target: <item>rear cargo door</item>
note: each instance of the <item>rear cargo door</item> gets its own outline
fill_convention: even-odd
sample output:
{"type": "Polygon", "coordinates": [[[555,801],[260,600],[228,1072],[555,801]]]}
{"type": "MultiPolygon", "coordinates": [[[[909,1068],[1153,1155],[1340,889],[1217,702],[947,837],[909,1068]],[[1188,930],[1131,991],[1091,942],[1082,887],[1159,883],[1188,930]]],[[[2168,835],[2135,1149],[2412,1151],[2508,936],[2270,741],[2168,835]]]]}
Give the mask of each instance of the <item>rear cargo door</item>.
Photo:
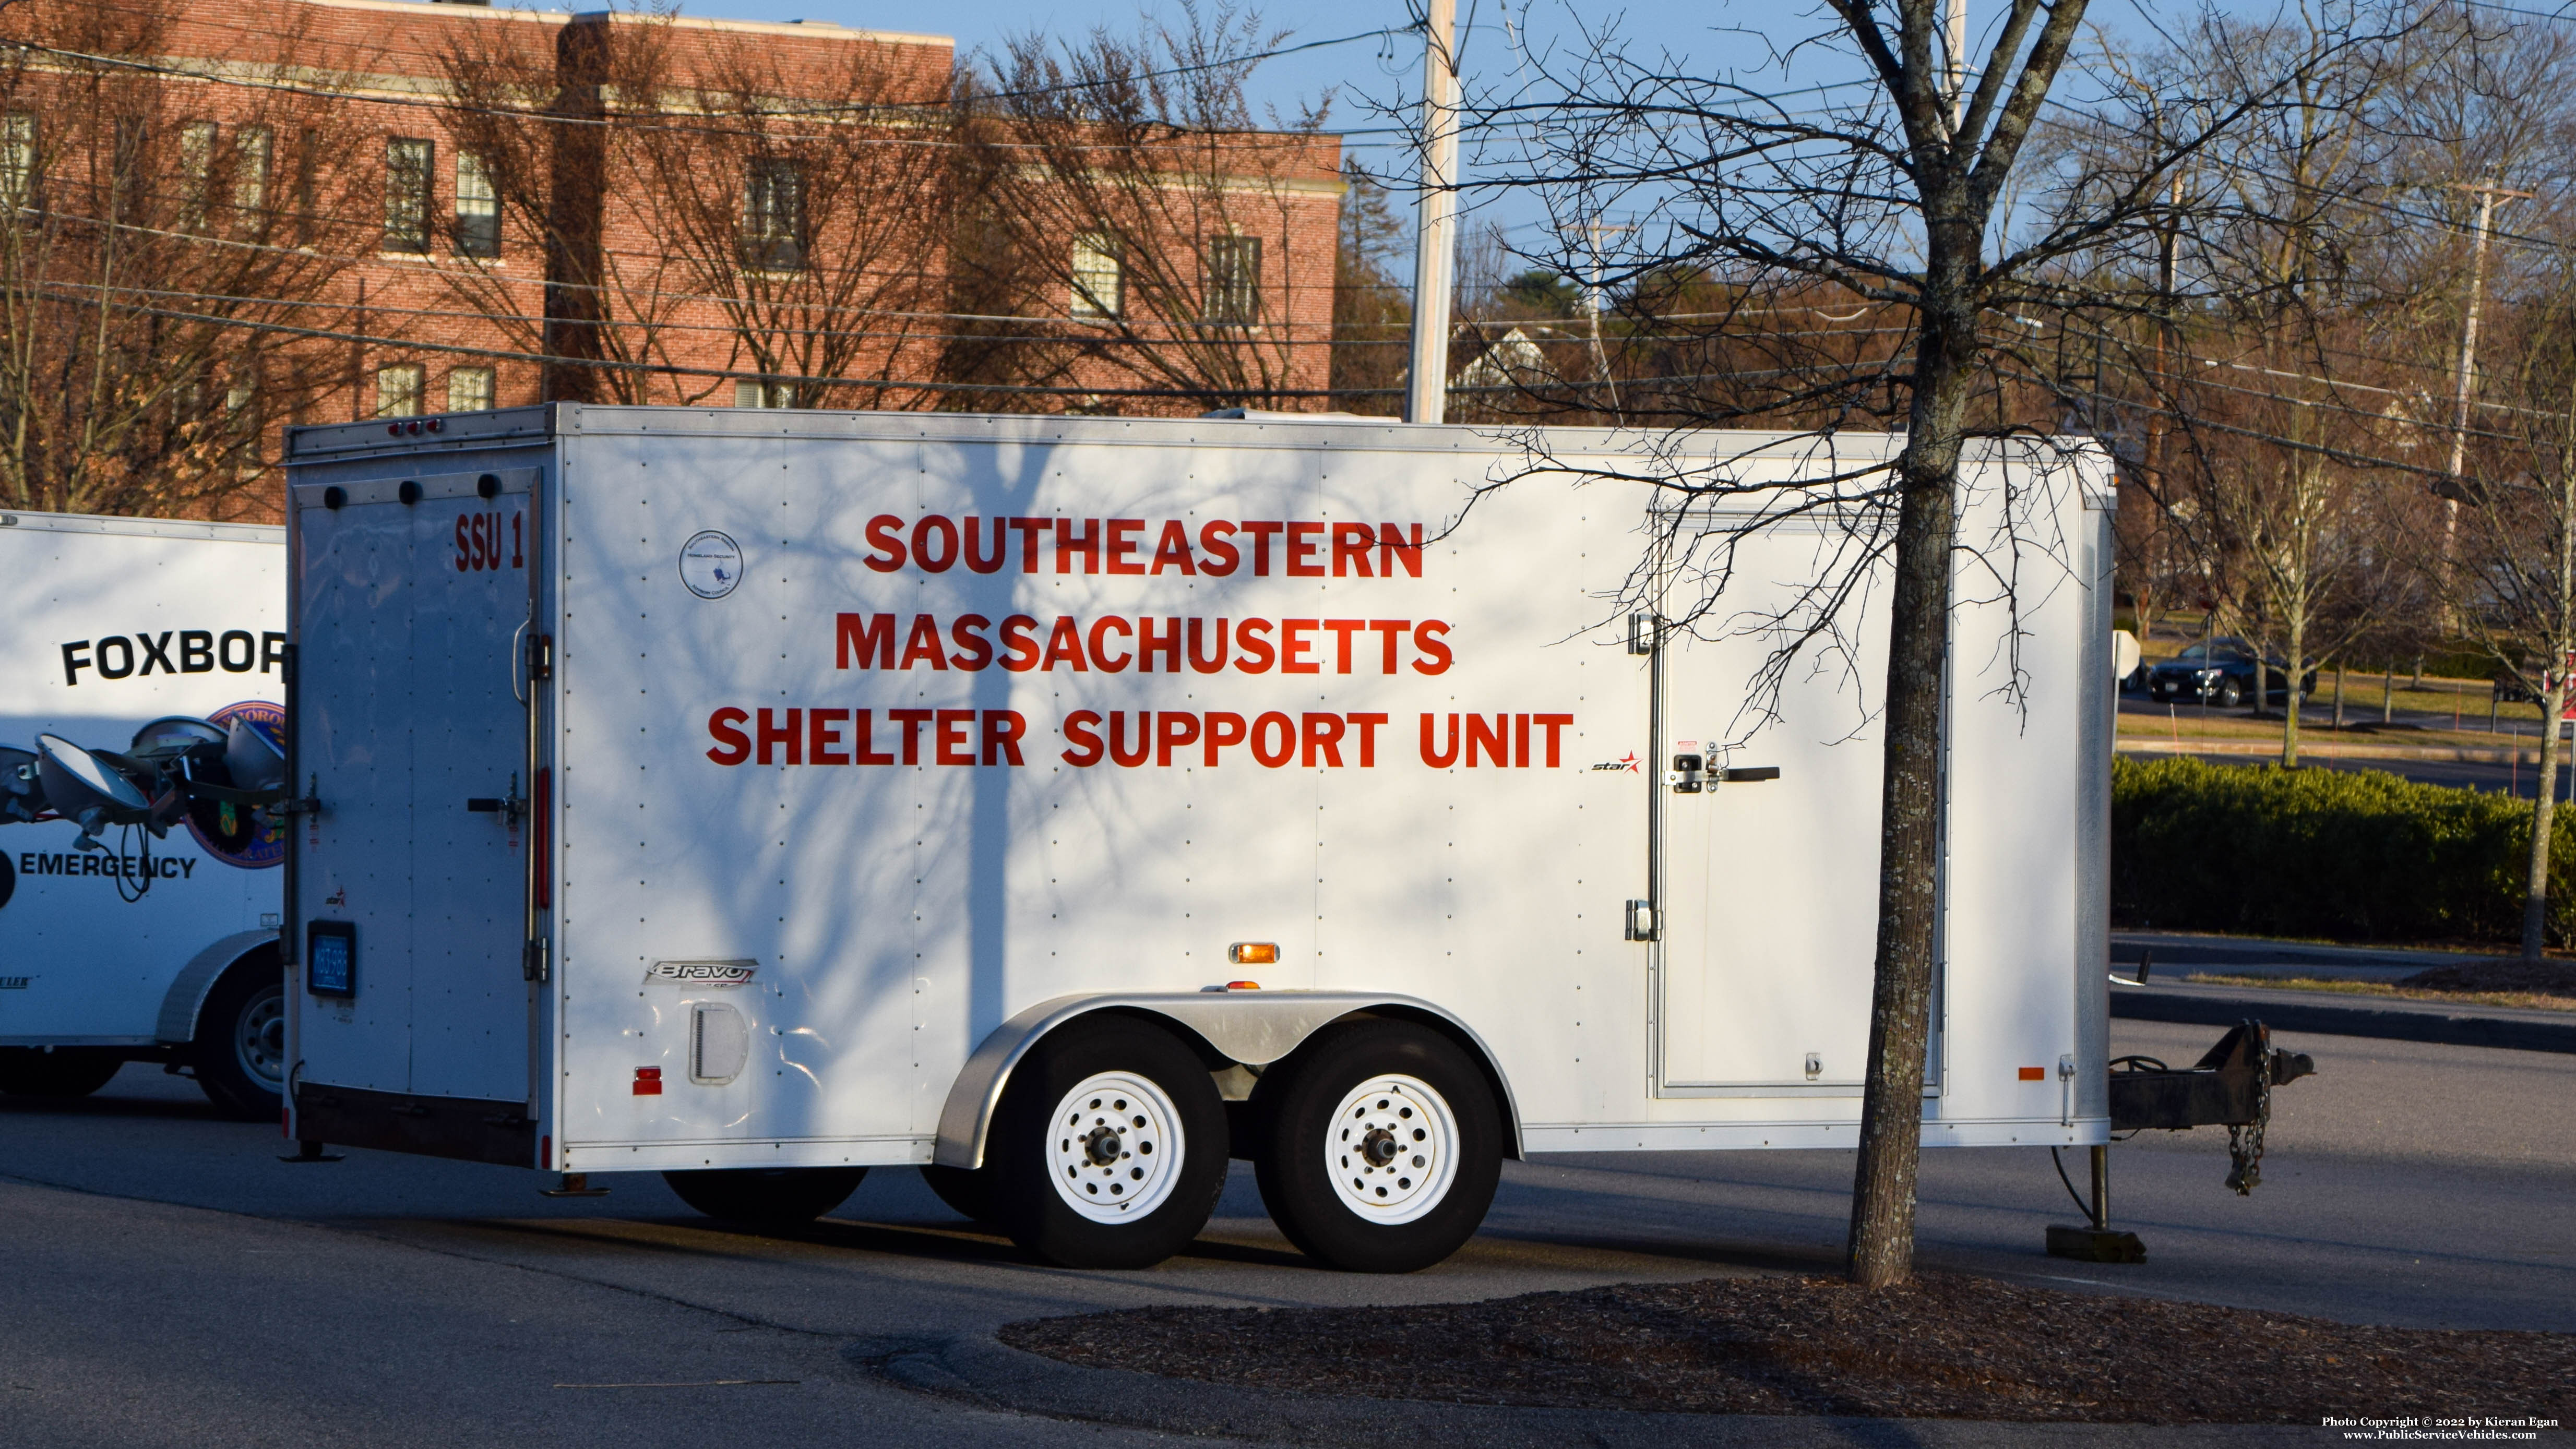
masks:
{"type": "Polygon", "coordinates": [[[529,1027],[532,993],[524,971],[530,775],[523,658],[531,613],[530,504],[536,469],[342,485],[340,506],[309,507],[299,488],[299,761],[321,806],[298,843],[299,920],[346,925],[352,966],[346,994],[317,994],[308,963],[300,1019],[301,1082],[430,1097],[524,1104],[530,1098],[529,1027]]]}

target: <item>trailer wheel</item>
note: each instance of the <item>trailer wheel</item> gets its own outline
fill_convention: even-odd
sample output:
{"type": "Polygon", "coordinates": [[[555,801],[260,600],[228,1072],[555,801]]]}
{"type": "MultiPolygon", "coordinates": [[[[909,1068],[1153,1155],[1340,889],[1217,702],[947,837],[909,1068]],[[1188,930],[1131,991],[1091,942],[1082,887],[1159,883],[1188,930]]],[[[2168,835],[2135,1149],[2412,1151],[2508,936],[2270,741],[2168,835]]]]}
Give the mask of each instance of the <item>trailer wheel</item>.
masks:
{"type": "Polygon", "coordinates": [[[61,1099],[85,1097],[105,1086],[122,1068],[126,1058],[112,1051],[78,1048],[58,1048],[49,1052],[40,1048],[0,1048],[0,1094],[61,1099]]]}
{"type": "Polygon", "coordinates": [[[930,1164],[920,1168],[923,1180],[945,1205],[970,1220],[979,1223],[993,1222],[995,1215],[993,1175],[990,1168],[973,1170],[930,1164]]]}
{"type": "Polygon", "coordinates": [[[286,1066],[284,997],[278,961],[272,952],[264,948],[227,969],[201,1008],[188,1056],[200,1087],[221,1113],[240,1120],[273,1121],[279,1119],[286,1066]]]}
{"type": "Polygon", "coordinates": [[[1434,1265],[1452,1255],[1480,1227],[1498,1183],[1502,1150],[1501,1117],[1483,1075],[1466,1053],[1445,1036],[1408,1022],[1382,1019],[1350,1023],[1318,1035],[1281,1070],[1264,1076],[1260,1105],[1271,1121],[1267,1146],[1255,1162],[1261,1194],[1276,1224],[1301,1251],[1347,1271],[1408,1272],[1434,1265]]]}
{"type": "Polygon", "coordinates": [[[664,1180],[687,1205],[709,1217],[764,1227],[787,1228],[809,1223],[840,1206],[860,1184],[868,1170],[862,1167],[691,1170],[663,1172],[664,1180]]]}
{"type": "Polygon", "coordinates": [[[1137,1268],[1159,1263],[1192,1242],[1212,1212],[1230,1164],[1225,1110],[1206,1065],[1171,1035],[1141,1022],[1113,1017],[1068,1025],[1040,1042],[1016,1068],[989,1140],[988,1164],[995,1221],[1025,1250],[1064,1267],[1137,1268]]]}

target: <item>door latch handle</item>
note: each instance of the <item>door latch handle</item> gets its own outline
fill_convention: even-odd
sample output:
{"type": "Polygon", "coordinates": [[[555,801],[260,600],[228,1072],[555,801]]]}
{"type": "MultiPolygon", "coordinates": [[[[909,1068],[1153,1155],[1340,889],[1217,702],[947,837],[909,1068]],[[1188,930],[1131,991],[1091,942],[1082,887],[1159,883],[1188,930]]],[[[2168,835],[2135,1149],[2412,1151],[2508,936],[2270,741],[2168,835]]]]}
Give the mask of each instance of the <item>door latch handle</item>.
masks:
{"type": "Polygon", "coordinates": [[[510,778],[508,793],[505,797],[469,797],[466,801],[466,810],[476,813],[496,813],[504,816],[506,823],[515,830],[526,812],[527,801],[520,795],[517,778],[514,772],[510,778]]]}

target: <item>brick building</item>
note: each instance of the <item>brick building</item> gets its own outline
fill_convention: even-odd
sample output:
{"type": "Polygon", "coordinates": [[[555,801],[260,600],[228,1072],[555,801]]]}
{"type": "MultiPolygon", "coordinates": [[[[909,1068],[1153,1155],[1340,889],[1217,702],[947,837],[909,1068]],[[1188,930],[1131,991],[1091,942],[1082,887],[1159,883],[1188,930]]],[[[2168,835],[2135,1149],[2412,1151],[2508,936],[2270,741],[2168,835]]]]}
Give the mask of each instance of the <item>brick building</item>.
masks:
{"type": "Polygon", "coordinates": [[[726,405],[1170,412],[1234,403],[1318,408],[1327,380],[1340,183],[1338,142],[1327,135],[1197,130],[962,82],[951,39],[830,26],[358,0],[38,0],[0,15],[13,58],[0,88],[0,289],[60,357],[25,374],[112,374],[83,397],[0,383],[0,421],[39,441],[0,457],[14,506],[254,516],[271,510],[263,473],[283,424],[583,399],[726,405]],[[123,444],[82,455],[112,416],[123,444]]]}

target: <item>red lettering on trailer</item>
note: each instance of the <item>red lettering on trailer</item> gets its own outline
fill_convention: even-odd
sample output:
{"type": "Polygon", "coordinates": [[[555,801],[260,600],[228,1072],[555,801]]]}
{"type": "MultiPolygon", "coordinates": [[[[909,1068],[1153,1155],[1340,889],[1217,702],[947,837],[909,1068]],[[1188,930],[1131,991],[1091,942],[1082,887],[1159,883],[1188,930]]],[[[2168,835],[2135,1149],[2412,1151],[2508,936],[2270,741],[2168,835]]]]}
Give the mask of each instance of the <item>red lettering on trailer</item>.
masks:
{"type": "Polygon", "coordinates": [[[1142,519],[1114,519],[1107,520],[1106,572],[1113,575],[1144,576],[1147,571],[1145,564],[1131,561],[1139,545],[1131,536],[1146,527],[1142,519]]]}
{"type": "Polygon", "coordinates": [[[1104,757],[1104,746],[1095,729],[1103,720],[1096,711],[1078,710],[1067,716],[1062,725],[1062,730],[1071,747],[1060,753],[1067,763],[1081,768],[1097,764],[1104,757]]]}
{"type": "Polygon", "coordinates": [[[909,669],[918,661],[927,661],[932,669],[945,671],[948,667],[936,619],[929,614],[915,615],[898,668],[909,669]]]}
{"type": "Polygon", "coordinates": [[[997,766],[1007,757],[1007,765],[1024,766],[1020,743],[1026,733],[1026,720],[1015,710],[983,710],[982,715],[982,765],[997,766]]]}
{"type": "Polygon", "coordinates": [[[1332,768],[1341,768],[1342,762],[1338,746],[1346,727],[1338,714],[1308,712],[1302,715],[1303,754],[1302,763],[1307,768],[1317,768],[1320,759],[1323,764],[1332,768]]]}
{"type": "Polygon", "coordinates": [[[1184,576],[1194,576],[1198,571],[1191,552],[1185,526],[1179,520],[1167,520],[1162,528],[1151,565],[1151,573],[1158,576],[1168,567],[1176,568],[1184,576]]]}
{"type": "Polygon", "coordinates": [[[1113,661],[1104,645],[1104,634],[1111,631],[1132,638],[1134,633],[1132,626],[1122,617],[1112,615],[1096,620],[1089,631],[1088,640],[1092,663],[1100,671],[1106,673],[1123,672],[1133,660],[1133,653],[1121,653],[1113,661]]]}
{"type": "Polygon", "coordinates": [[[1293,577],[1324,577],[1327,571],[1323,563],[1310,561],[1322,546],[1315,540],[1324,533],[1326,526],[1320,522],[1292,522],[1287,523],[1287,575],[1293,577]]]}
{"type": "Polygon", "coordinates": [[[1008,520],[998,518],[989,520],[992,547],[988,555],[978,543],[980,519],[969,515],[961,521],[964,549],[964,560],[971,572],[988,575],[998,572],[1008,560],[1008,546],[1004,535],[1008,520]]]}
{"type": "Polygon", "coordinates": [[[1285,764],[1295,752],[1298,736],[1297,725],[1283,713],[1272,711],[1260,714],[1252,724],[1250,746],[1257,762],[1268,768],[1277,768],[1285,764]],[[1278,737],[1278,744],[1272,748],[1267,742],[1274,729],[1278,737]]]}
{"type": "Polygon", "coordinates": [[[1223,747],[1245,743],[1248,737],[1247,723],[1241,715],[1229,712],[1210,712],[1205,716],[1204,745],[1204,765],[1210,769],[1220,765],[1220,753],[1223,747]]]}
{"type": "Polygon", "coordinates": [[[1038,621],[1027,615],[1013,615],[1003,621],[1000,637],[1004,652],[1003,667],[1010,672],[1026,672],[1037,667],[1040,659],[1040,651],[1033,633],[1038,621]]]}
{"type": "Polygon", "coordinates": [[[901,538],[902,520],[894,515],[879,515],[870,519],[865,528],[865,536],[873,551],[863,561],[870,569],[884,573],[897,572],[905,566],[908,554],[901,538]]]}
{"type": "Polygon", "coordinates": [[[784,746],[785,764],[795,765],[802,762],[802,741],[800,727],[801,710],[794,708],[784,710],[784,726],[773,725],[773,710],[764,707],[759,710],[756,724],[757,764],[768,765],[773,762],[772,745],[784,746]]]}
{"type": "Polygon", "coordinates": [[[836,667],[846,670],[853,667],[852,660],[856,655],[858,668],[894,669],[894,642],[895,616],[890,613],[868,615],[837,613],[835,631],[836,667]]]}
{"type": "Polygon", "coordinates": [[[1234,523],[1226,521],[1212,521],[1202,526],[1199,537],[1200,547],[1210,557],[1199,565],[1199,572],[1209,577],[1225,577],[1233,574],[1241,563],[1241,551],[1229,540],[1238,530],[1234,523]]]}
{"type": "Polygon", "coordinates": [[[1422,575],[1424,539],[1423,526],[1417,522],[1409,525],[1409,539],[1393,522],[1379,524],[1378,539],[1380,554],[1379,577],[1393,578],[1395,566],[1401,565],[1409,577],[1419,579],[1422,575]]]}
{"type": "Polygon", "coordinates": [[[1412,667],[1416,672],[1428,676],[1435,676],[1446,671],[1453,661],[1452,652],[1443,639],[1450,625],[1435,618],[1416,624],[1412,631],[1415,645],[1423,657],[1413,660],[1412,667]]]}
{"type": "Polygon", "coordinates": [[[1318,621],[1313,619],[1286,619],[1281,621],[1280,670],[1282,674],[1313,674],[1319,672],[1319,666],[1311,662],[1300,663],[1311,645],[1304,635],[1318,627],[1318,621]]]}
{"type": "Polygon", "coordinates": [[[1073,616],[1059,616],[1051,633],[1041,670],[1051,672],[1059,661],[1067,662],[1074,671],[1087,672],[1090,666],[1084,653],[1078,622],[1073,616]]]}
{"type": "Polygon", "coordinates": [[[901,763],[908,766],[920,765],[920,725],[932,721],[934,710],[919,708],[897,708],[886,711],[889,720],[905,725],[901,751],[901,763]]]}
{"type": "Polygon", "coordinates": [[[1272,625],[1268,619],[1246,619],[1235,628],[1236,643],[1244,652],[1237,662],[1237,668],[1242,672],[1253,674],[1265,673],[1271,668],[1275,658],[1275,650],[1268,638],[1272,625]]]}
{"type": "Polygon", "coordinates": [[[1140,616],[1137,621],[1138,633],[1137,658],[1140,672],[1154,673],[1154,657],[1158,654],[1164,658],[1164,673],[1180,674],[1180,652],[1183,630],[1182,620],[1177,617],[1169,618],[1169,633],[1158,636],[1151,616],[1140,616]]]}
{"type": "Polygon", "coordinates": [[[957,530],[953,522],[944,515],[926,515],[917,521],[911,533],[911,545],[914,564],[926,573],[942,573],[953,567],[959,558],[960,548],[957,530]],[[938,545],[934,562],[934,542],[938,545]]]}
{"type": "Polygon", "coordinates": [[[1337,522],[1332,525],[1332,575],[1338,579],[1354,572],[1361,578],[1373,577],[1369,555],[1377,544],[1377,534],[1373,528],[1363,523],[1337,522]]]}
{"type": "MultiPolygon", "coordinates": [[[[905,707],[883,710],[887,722],[904,727],[900,748],[878,750],[874,708],[810,706],[750,709],[725,705],[708,714],[706,758],[719,765],[870,766],[923,764],[925,726],[930,736],[930,762],[942,766],[1024,767],[1028,720],[1019,710],[905,707]]],[[[1064,718],[1062,759],[1080,768],[1107,762],[1127,768],[1190,762],[1193,746],[1202,768],[1218,768],[1228,747],[1248,745],[1255,761],[1267,768],[1377,768],[1377,731],[1391,720],[1385,712],[1268,711],[1251,718],[1232,711],[1145,710],[1111,711],[1079,710],[1064,718]]],[[[1561,768],[1563,730],[1574,722],[1572,713],[1467,715],[1464,747],[1468,766],[1528,767],[1528,730],[1537,728],[1545,768],[1561,768]]],[[[1447,714],[1445,749],[1435,743],[1442,715],[1420,715],[1422,763],[1442,770],[1459,762],[1462,735],[1459,714],[1447,714]]]]}
{"type": "Polygon", "coordinates": [[[972,765],[977,763],[970,731],[978,712],[972,709],[939,709],[934,712],[935,746],[935,762],[941,765],[972,765]]]}
{"type": "Polygon", "coordinates": [[[1096,519],[1082,519],[1083,530],[1079,536],[1073,533],[1070,519],[1054,519],[1055,569],[1056,574],[1071,573],[1071,556],[1079,554],[1084,562],[1083,573],[1087,575],[1099,573],[1100,553],[1100,521],[1096,519]]]}
{"type": "Polygon", "coordinates": [[[455,552],[454,567],[459,573],[524,568],[522,541],[524,525],[523,515],[514,511],[509,517],[508,531],[512,542],[506,558],[501,543],[503,535],[502,515],[495,510],[458,514],[453,529],[455,552]]]}
{"type": "Polygon", "coordinates": [[[960,615],[950,628],[950,635],[960,652],[949,661],[959,670],[973,672],[986,668],[993,660],[992,645],[979,633],[990,626],[990,620],[979,614],[960,615]]]}

